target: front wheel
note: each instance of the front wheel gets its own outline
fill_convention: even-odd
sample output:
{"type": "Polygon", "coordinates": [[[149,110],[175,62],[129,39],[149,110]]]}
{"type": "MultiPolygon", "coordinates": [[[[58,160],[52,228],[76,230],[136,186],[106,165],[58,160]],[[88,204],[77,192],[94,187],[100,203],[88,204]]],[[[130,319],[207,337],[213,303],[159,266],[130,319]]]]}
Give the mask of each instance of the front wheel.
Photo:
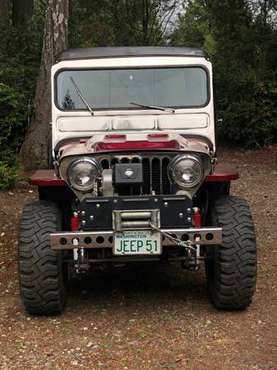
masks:
{"type": "Polygon", "coordinates": [[[231,196],[222,196],[213,203],[211,213],[211,218],[213,226],[219,226],[223,228],[223,244],[220,246],[211,247],[210,252],[207,257],[206,264],[206,271],[209,294],[212,302],[217,309],[236,310],[241,310],[245,309],[250,305],[255,290],[257,270],[257,257],[255,231],[250,209],[248,203],[243,199],[231,196]]]}
{"type": "Polygon", "coordinates": [[[36,201],[25,206],[23,210],[21,221],[18,258],[19,281],[22,300],[26,310],[29,314],[42,315],[56,314],[62,312],[64,307],[65,299],[64,274],[63,270],[62,257],[60,253],[51,249],[50,244],[50,233],[61,230],[61,215],[59,210],[54,203],[46,201],[36,201]]]}

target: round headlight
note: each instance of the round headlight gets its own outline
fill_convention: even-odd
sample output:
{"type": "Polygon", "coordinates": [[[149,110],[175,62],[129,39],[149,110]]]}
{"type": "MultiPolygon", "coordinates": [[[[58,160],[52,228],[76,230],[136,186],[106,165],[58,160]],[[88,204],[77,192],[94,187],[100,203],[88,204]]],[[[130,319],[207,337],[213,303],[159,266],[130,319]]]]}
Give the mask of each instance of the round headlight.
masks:
{"type": "Polygon", "coordinates": [[[77,190],[82,191],[87,191],[92,190],[96,179],[99,173],[99,168],[98,164],[94,159],[88,158],[83,158],[76,160],[71,163],[68,169],[68,180],[72,187],[77,190]]]}
{"type": "Polygon", "coordinates": [[[201,182],[203,175],[203,169],[201,161],[198,157],[191,155],[181,155],[183,156],[178,156],[173,159],[169,166],[169,176],[179,187],[184,188],[193,188],[201,182]]]}

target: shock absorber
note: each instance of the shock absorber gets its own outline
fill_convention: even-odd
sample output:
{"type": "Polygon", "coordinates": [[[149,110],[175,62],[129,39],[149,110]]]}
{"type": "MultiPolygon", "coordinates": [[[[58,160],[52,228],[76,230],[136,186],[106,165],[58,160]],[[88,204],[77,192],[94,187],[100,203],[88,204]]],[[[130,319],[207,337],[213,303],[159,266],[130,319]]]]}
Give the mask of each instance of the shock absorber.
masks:
{"type": "MultiPolygon", "coordinates": [[[[79,217],[78,212],[74,211],[71,218],[71,231],[74,232],[79,230],[79,217]]],[[[78,248],[74,248],[73,251],[73,258],[76,270],[78,273],[78,265],[79,257],[78,248]]],[[[79,238],[74,238],[73,242],[74,246],[78,247],[79,242],[78,239],[79,238]]]]}
{"type": "MultiPolygon", "coordinates": [[[[76,272],[79,273],[83,272],[87,272],[87,271],[89,267],[87,262],[86,264],[85,256],[85,252],[84,248],[78,248],[79,244],[79,240],[77,237],[73,239],[73,245],[77,247],[73,249],[73,256],[75,267],[76,272]]],[[[71,219],[71,231],[78,231],[80,227],[80,221],[78,212],[74,211],[72,216],[71,219]]]]}
{"type": "MultiPolygon", "coordinates": [[[[198,207],[194,207],[193,210],[193,218],[192,216],[193,226],[196,228],[201,228],[202,226],[202,219],[200,210],[198,207]]],[[[195,265],[194,269],[196,272],[199,268],[200,260],[200,244],[197,244],[197,241],[200,241],[196,239],[195,242],[196,240],[195,249],[196,247],[195,260],[195,265]]]]}

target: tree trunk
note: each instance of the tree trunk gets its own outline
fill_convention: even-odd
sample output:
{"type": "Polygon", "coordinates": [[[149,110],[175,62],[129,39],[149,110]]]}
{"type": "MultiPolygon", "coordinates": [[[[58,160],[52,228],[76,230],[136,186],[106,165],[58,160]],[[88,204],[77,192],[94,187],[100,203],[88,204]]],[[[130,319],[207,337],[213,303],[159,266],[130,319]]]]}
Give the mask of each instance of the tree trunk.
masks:
{"type": "Polygon", "coordinates": [[[33,5],[34,0],[13,0],[13,8],[12,15],[13,25],[17,27],[23,27],[30,22],[33,14],[33,5]]]}
{"type": "Polygon", "coordinates": [[[0,0],[0,21],[1,23],[6,22],[8,21],[9,17],[10,4],[10,0],[0,0]]]}
{"type": "Polygon", "coordinates": [[[50,136],[51,106],[51,67],[54,63],[56,58],[67,47],[69,8],[69,0],[49,0],[46,15],[43,46],[42,53],[41,65],[37,83],[34,105],[35,113],[29,128],[24,142],[21,149],[21,158],[25,169],[48,168],[49,162],[49,150],[51,135],[50,136]]]}

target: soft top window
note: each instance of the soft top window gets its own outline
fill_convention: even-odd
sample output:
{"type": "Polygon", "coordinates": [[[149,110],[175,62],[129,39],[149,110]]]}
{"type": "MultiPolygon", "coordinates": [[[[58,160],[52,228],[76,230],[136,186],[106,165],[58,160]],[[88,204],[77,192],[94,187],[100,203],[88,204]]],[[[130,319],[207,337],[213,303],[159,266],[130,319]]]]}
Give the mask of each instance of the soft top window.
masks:
{"type": "Polygon", "coordinates": [[[166,68],[151,68],[88,70],[63,70],[57,75],[56,84],[56,97],[58,109],[67,110],[82,110],[87,108],[77,92],[76,85],[84,98],[95,109],[134,109],[133,102],[143,104],[177,108],[198,107],[206,105],[208,98],[208,88],[207,73],[205,69],[201,67],[170,67],[166,68]]]}

